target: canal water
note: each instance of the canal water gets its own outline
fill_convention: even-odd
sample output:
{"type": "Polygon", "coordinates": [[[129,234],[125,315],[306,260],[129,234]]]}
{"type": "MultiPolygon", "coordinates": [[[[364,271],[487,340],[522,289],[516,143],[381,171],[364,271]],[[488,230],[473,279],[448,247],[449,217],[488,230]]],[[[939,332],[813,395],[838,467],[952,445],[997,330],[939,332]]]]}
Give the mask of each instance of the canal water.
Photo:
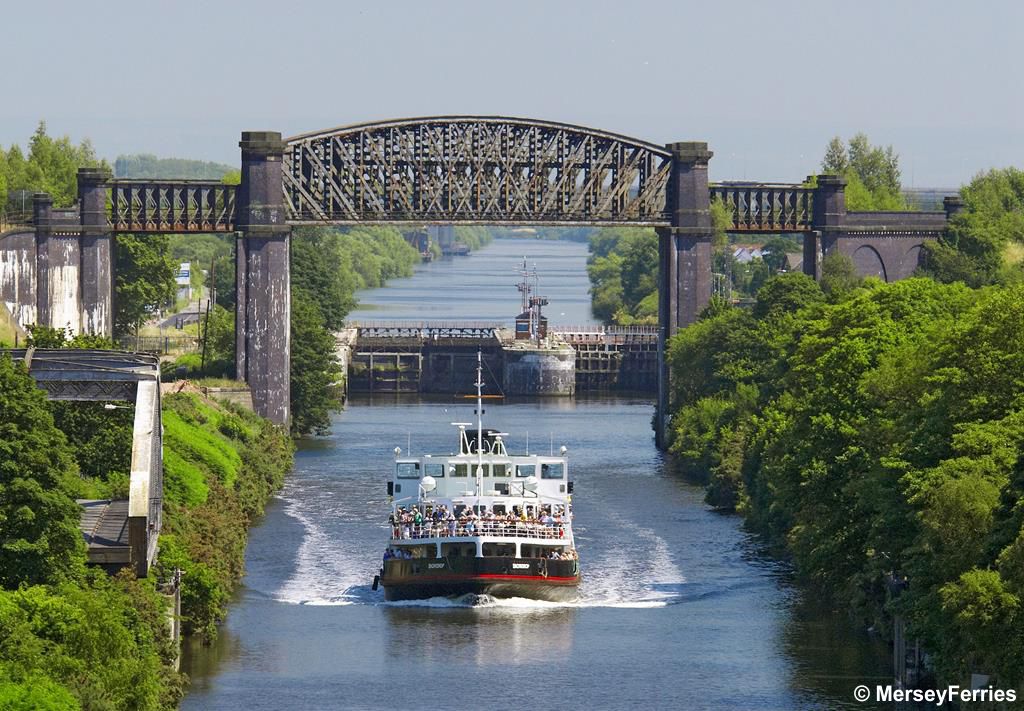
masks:
{"type": "MultiPolygon", "coordinates": [[[[509,449],[543,451],[568,446],[583,580],[577,602],[561,604],[514,599],[473,606],[448,598],[391,604],[369,588],[388,535],[385,481],[396,445],[413,452],[451,452],[457,431],[447,423],[473,418],[466,401],[383,398],[355,400],[335,418],[332,436],[301,444],[295,470],[252,533],[247,553],[247,574],[215,646],[188,648],[183,667],[193,681],[183,709],[568,709],[729,709],[866,708],[852,699],[855,685],[885,683],[889,667],[886,646],[791,583],[785,567],[766,555],[736,517],[711,512],[702,502],[702,490],[676,476],[669,461],[654,448],[650,427],[653,405],[647,398],[604,397],[487,403],[486,421],[508,433],[509,449]]],[[[551,296],[551,323],[588,322],[584,244],[503,239],[467,257],[427,264],[413,277],[363,294],[359,320],[506,319],[518,306],[514,269],[524,254],[541,272],[541,292],[551,296]]]]}

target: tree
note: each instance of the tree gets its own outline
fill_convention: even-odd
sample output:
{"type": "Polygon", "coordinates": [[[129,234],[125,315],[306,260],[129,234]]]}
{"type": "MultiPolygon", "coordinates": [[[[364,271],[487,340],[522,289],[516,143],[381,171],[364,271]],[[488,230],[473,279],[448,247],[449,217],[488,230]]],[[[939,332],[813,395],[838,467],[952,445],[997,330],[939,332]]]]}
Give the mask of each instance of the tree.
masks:
{"type": "Polygon", "coordinates": [[[965,209],[955,217],[940,240],[925,245],[925,272],[944,282],[961,281],[970,286],[977,287],[1014,279],[1013,266],[1007,263],[1006,255],[1024,243],[1024,171],[1009,168],[980,174],[961,190],[965,209]]]}
{"type": "Polygon", "coordinates": [[[886,210],[892,211],[907,210],[908,206],[901,193],[899,157],[892,147],[873,146],[864,133],[859,133],[849,140],[848,146],[844,147],[839,137],[834,137],[827,147],[821,166],[823,173],[841,175],[847,179],[846,194],[846,209],[857,211],[886,210]]]}
{"type": "Polygon", "coordinates": [[[338,384],[342,375],[335,353],[336,344],[333,335],[324,325],[324,318],[314,300],[303,290],[293,288],[291,308],[291,429],[293,434],[300,435],[314,433],[320,435],[328,433],[330,425],[330,412],[340,409],[341,405],[338,384]]]}
{"type": "Polygon", "coordinates": [[[800,273],[789,273],[778,275],[770,279],[758,290],[753,311],[756,318],[763,319],[786,313],[794,313],[807,306],[820,303],[825,299],[822,289],[811,276],[800,273]]]}
{"type": "Polygon", "coordinates": [[[846,148],[839,136],[834,136],[828,144],[821,166],[823,173],[835,175],[845,175],[849,167],[849,160],[847,154],[846,148]]]}
{"type": "Polygon", "coordinates": [[[205,375],[222,376],[229,376],[234,374],[236,340],[235,339],[235,313],[215,304],[208,314],[203,314],[200,320],[200,334],[204,348],[202,356],[205,360],[203,371],[205,375]]]}
{"type": "Polygon", "coordinates": [[[859,275],[852,259],[847,255],[838,252],[834,252],[822,258],[821,267],[821,277],[820,284],[823,291],[833,297],[839,297],[853,290],[863,282],[863,278],[859,275]]]}
{"type": "Polygon", "coordinates": [[[149,235],[141,236],[124,234],[116,236],[115,245],[115,261],[116,287],[114,325],[115,336],[127,335],[138,329],[152,313],[173,302],[176,291],[175,277],[178,267],[169,254],[169,238],[165,235],[149,235]]]}
{"type": "MultiPolygon", "coordinates": [[[[98,159],[91,144],[87,139],[75,147],[68,136],[55,139],[47,134],[45,121],[40,121],[36,130],[29,142],[29,149],[27,159],[18,146],[13,146],[0,160],[0,184],[5,189],[0,195],[6,204],[9,192],[20,191],[30,194],[34,192],[46,192],[50,194],[56,207],[71,206],[77,195],[77,170],[81,167],[107,167],[106,163],[98,159]]],[[[23,211],[21,205],[9,207],[16,211],[23,211]]]]}
{"type": "Polygon", "coordinates": [[[782,271],[787,271],[789,267],[788,254],[801,251],[800,249],[792,239],[776,236],[768,240],[762,248],[762,258],[769,270],[770,274],[774,275],[782,271]]]}
{"type": "Polygon", "coordinates": [[[0,357],[0,585],[11,589],[23,584],[53,583],[80,575],[84,561],[84,546],[78,526],[80,511],[74,499],[75,473],[70,451],[63,435],[55,426],[43,392],[38,388],[23,365],[5,355],[0,357]]]}
{"type": "Polygon", "coordinates": [[[656,236],[652,230],[643,228],[603,228],[591,237],[587,270],[591,282],[592,310],[594,315],[607,322],[628,324],[656,321],[657,305],[658,249],[656,236]]]}

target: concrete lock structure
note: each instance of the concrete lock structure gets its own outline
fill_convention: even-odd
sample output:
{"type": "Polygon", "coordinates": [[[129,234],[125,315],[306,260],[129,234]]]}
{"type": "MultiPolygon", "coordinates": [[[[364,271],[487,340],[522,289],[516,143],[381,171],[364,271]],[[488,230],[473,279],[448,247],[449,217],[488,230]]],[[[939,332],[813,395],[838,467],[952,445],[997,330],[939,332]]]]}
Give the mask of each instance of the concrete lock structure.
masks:
{"type": "Polygon", "coordinates": [[[21,326],[33,323],[104,335],[112,334],[113,295],[112,240],[120,233],[232,233],[236,235],[236,375],[250,384],[255,411],[284,426],[289,420],[290,353],[289,242],[293,225],[402,224],[415,227],[442,226],[437,239],[454,251],[453,224],[643,226],[655,228],[659,239],[659,396],[655,430],[659,445],[664,445],[669,375],[663,352],[673,333],[695,321],[712,296],[710,200],[720,200],[733,214],[726,231],[742,234],[800,233],[804,240],[803,271],[818,279],[822,257],[835,253],[849,254],[860,272],[890,281],[909,277],[918,266],[924,241],[937,238],[961,205],[948,197],[941,212],[847,212],[842,178],[824,175],[800,184],[741,182],[708,183],[708,167],[713,154],[703,142],[656,144],[605,131],[549,121],[491,116],[438,116],[357,124],[285,138],[273,131],[246,131],[241,137],[242,180],[238,187],[214,181],[118,180],[97,169],[80,169],[77,207],[55,209],[47,195],[37,195],[31,225],[4,225],[0,234],[0,297],[21,326]]]}

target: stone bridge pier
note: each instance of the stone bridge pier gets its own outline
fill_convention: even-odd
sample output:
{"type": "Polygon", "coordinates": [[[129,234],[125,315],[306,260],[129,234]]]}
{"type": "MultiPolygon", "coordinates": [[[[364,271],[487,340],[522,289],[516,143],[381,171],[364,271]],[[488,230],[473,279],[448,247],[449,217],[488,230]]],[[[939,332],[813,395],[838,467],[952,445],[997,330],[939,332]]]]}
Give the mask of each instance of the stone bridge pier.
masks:
{"type": "Polygon", "coordinates": [[[671,226],[656,229],[659,239],[659,381],[655,428],[656,442],[660,449],[665,447],[668,410],[669,369],[666,354],[667,342],[678,330],[695,322],[711,298],[713,225],[711,220],[708,175],[708,163],[713,154],[704,142],[679,142],[666,145],[671,154],[671,167],[666,193],[666,210],[671,226]]]}
{"type": "Polygon", "coordinates": [[[282,180],[282,161],[286,145],[278,132],[243,132],[240,143],[242,162],[241,181],[236,194],[236,377],[250,384],[255,411],[276,424],[288,425],[290,413],[290,226],[286,224],[282,180]]]}

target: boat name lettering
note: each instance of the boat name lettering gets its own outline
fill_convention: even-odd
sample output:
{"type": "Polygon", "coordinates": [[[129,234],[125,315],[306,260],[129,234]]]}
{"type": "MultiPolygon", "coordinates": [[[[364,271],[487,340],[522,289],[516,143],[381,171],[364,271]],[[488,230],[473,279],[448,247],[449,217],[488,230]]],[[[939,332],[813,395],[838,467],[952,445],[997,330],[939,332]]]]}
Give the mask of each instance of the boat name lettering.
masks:
{"type": "Polygon", "coordinates": [[[445,565],[442,561],[442,563],[429,563],[428,566],[429,569],[441,569],[445,567],[445,565]]]}
{"type": "Polygon", "coordinates": [[[530,568],[530,564],[528,563],[513,563],[512,566],[513,569],[528,569],[530,568]]]}

